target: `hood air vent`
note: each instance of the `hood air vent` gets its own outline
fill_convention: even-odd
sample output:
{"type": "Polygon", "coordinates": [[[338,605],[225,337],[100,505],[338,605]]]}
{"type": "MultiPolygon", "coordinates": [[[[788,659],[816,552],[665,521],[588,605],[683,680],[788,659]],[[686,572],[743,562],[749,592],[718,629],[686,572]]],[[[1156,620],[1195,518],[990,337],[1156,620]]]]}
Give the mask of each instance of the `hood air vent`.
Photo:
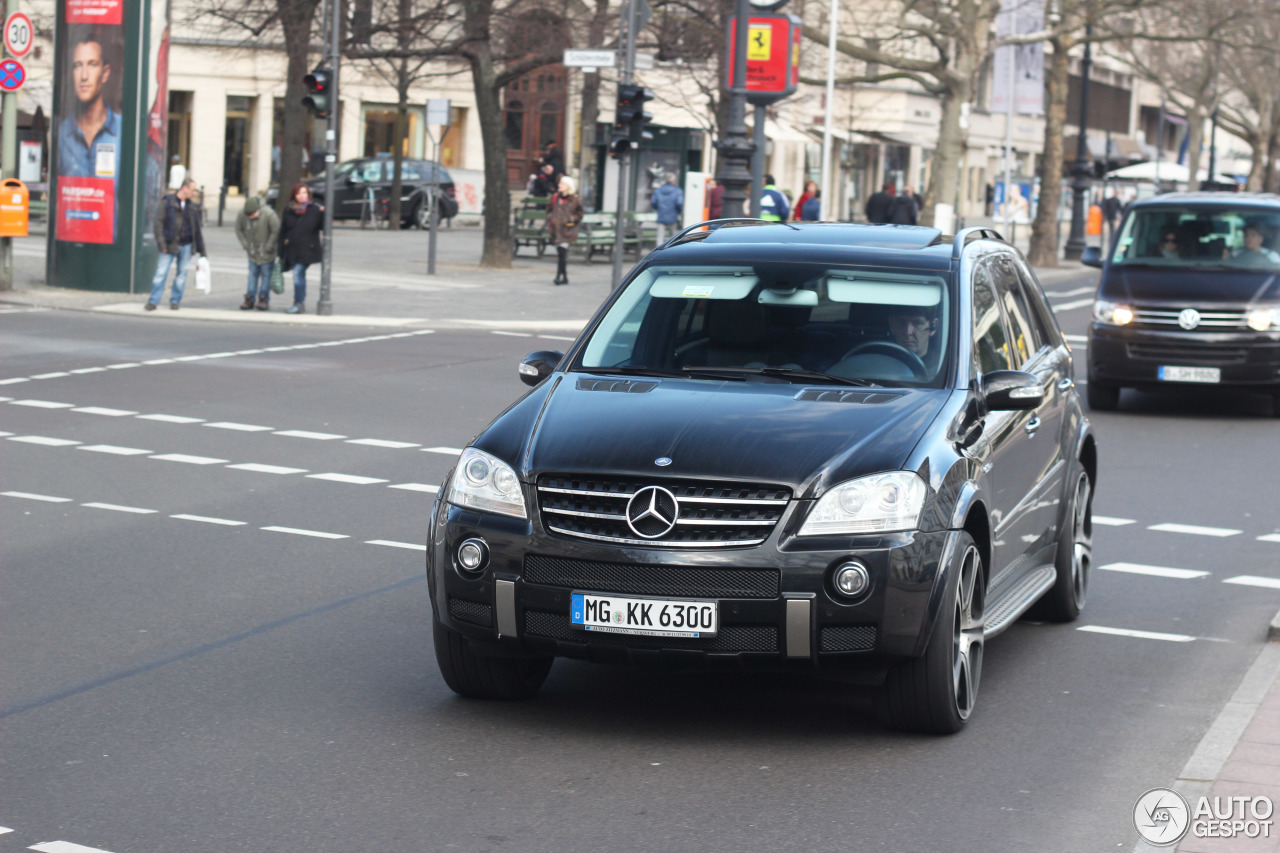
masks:
{"type": "Polygon", "coordinates": [[[616,380],[612,379],[578,379],[576,386],[576,390],[589,391],[599,391],[633,393],[646,393],[657,387],[658,382],[648,381],[616,380]]]}
{"type": "Polygon", "coordinates": [[[799,401],[841,403],[874,404],[890,402],[900,397],[900,393],[881,391],[845,390],[835,390],[827,388],[805,388],[794,398],[799,401]]]}

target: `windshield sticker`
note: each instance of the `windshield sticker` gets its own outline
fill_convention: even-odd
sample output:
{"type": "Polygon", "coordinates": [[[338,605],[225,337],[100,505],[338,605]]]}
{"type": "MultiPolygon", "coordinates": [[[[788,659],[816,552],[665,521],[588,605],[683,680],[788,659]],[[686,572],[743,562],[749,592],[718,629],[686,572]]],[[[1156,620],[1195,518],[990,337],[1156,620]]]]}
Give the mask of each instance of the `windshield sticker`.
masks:
{"type": "Polygon", "coordinates": [[[681,296],[692,298],[707,298],[711,296],[716,288],[712,285],[688,285],[681,291],[681,296]]]}

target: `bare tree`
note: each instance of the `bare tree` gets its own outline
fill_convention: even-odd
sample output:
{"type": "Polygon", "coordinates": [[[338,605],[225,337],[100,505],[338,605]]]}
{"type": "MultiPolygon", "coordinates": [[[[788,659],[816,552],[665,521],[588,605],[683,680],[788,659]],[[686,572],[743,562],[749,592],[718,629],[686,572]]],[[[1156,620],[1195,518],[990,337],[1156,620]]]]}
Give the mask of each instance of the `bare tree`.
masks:
{"type": "Polygon", "coordinates": [[[1224,95],[1219,114],[1221,122],[1226,128],[1249,144],[1252,152],[1252,163],[1246,186],[1250,192],[1276,188],[1274,158],[1280,135],[1280,90],[1276,82],[1280,77],[1280,9],[1270,0],[1245,0],[1242,9],[1247,16],[1224,55],[1223,73],[1230,82],[1230,89],[1224,95]]]}

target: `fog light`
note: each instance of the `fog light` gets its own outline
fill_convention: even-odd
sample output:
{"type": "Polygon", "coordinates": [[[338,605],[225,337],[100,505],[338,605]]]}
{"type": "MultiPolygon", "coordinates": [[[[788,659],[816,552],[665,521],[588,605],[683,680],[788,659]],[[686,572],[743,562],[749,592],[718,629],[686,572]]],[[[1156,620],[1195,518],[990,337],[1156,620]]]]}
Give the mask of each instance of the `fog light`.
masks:
{"type": "Polygon", "coordinates": [[[481,571],[487,566],[489,554],[488,548],[484,541],[476,538],[466,540],[458,546],[456,554],[457,562],[462,569],[468,572],[477,573],[481,571]]]}
{"type": "Polygon", "coordinates": [[[834,576],[835,587],[839,593],[847,597],[852,598],[862,595],[869,588],[870,582],[869,573],[865,567],[856,562],[849,562],[837,567],[834,576]]]}

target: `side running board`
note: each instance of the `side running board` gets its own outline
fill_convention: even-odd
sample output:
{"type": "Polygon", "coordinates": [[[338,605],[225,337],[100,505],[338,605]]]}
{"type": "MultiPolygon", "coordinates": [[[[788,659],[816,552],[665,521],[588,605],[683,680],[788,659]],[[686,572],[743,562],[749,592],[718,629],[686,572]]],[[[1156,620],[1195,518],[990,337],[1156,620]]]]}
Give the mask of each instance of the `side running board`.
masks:
{"type": "Polygon", "coordinates": [[[1048,565],[1036,569],[1027,575],[1005,594],[992,606],[987,609],[984,630],[984,638],[989,639],[1004,631],[1038,600],[1040,596],[1054,584],[1056,577],[1056,570],[1054,566],[1048,565]]]}

